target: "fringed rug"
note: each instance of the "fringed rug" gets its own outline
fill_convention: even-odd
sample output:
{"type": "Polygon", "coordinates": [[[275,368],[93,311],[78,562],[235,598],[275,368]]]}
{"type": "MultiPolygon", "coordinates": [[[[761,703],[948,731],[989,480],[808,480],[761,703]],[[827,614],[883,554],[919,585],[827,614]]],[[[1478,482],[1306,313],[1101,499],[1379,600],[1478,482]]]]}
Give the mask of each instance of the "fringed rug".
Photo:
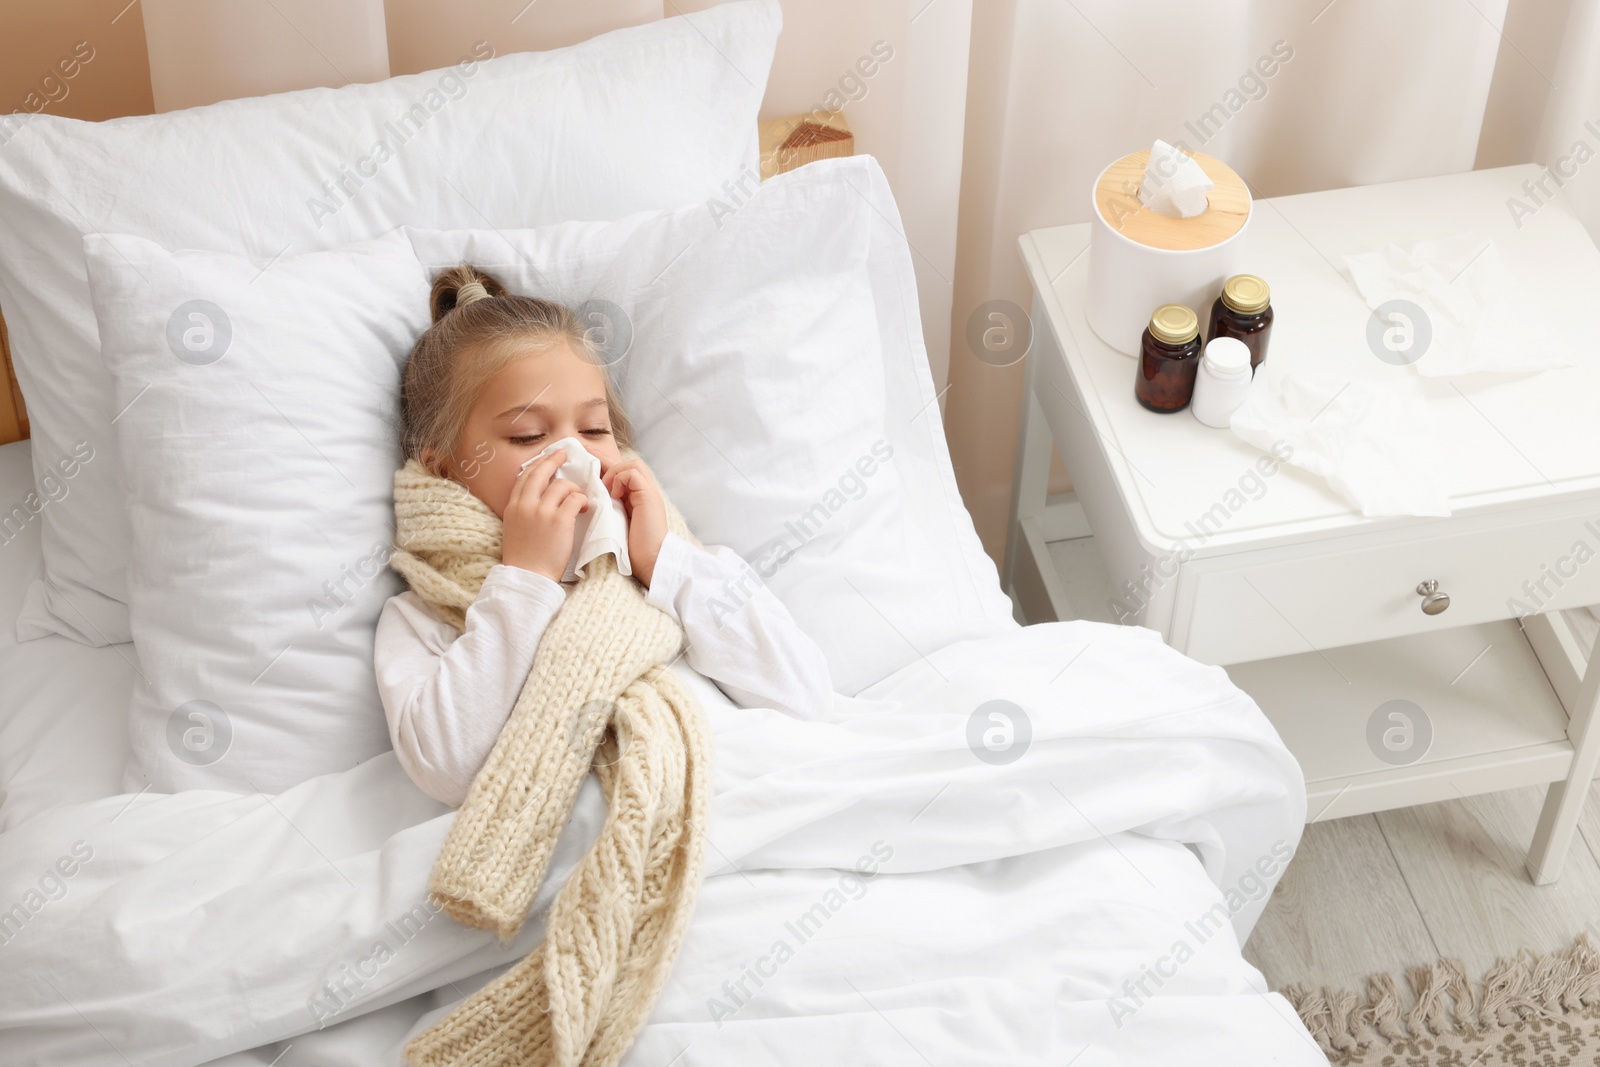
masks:
{"type": "Polygon", "coordinates": [[[1344,989],[1311,991],[1302,986],[1289,986],[1284,992],[1332,1063],[1344,1067],[1589,1067],[1600,1065],[1600,955],[1586,934],[1579,934],[1570,948],[1540,956],[1524,949],[1516,958],[1498,960],[1474,986],[1460,960],[1448,959],[1406,970],[1409,998],[1403,997],[1393,975],[1379,974],[1367,977],[1364,997],[1344,989]]]}

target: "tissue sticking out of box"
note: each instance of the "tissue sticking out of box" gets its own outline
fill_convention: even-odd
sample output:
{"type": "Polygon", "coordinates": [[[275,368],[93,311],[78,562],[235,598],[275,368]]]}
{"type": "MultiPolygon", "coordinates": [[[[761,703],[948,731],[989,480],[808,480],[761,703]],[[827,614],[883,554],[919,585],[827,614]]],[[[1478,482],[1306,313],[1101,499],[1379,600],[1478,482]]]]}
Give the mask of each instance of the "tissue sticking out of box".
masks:
{"type": "Polygon", "coordinates": [[[1140,201],[1146,207],[1163,216],[1189,218],[1201,214],[1208,206],[1207,194],[1215,184],[1194,160],[1172,145],[1158,139],[1153,144],[1139,190],[1140,201]]]}

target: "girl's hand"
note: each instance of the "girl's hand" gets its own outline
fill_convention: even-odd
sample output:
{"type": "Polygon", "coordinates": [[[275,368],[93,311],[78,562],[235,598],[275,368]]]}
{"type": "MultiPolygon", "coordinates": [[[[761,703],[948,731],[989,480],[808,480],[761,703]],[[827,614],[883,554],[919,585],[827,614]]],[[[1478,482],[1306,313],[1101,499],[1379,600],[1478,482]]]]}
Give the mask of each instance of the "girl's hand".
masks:
{"type": "Polygon", "coordinates": [[[502,517],[502,563],[538,573],[560,583],[571,558],[574,543],[576,516],[588,508],[587,496],[574,482],[554,476],[568,456],[559,450],[533,463],[518,475],[502,517]]]}
{"type": "Polygon", "coordinates": [[[667,522],[664,498],[651,472],[640,458],[622,460],[602,472],[602,480],[613,497],[622,501],[629,520],[628,548],[633,576],[648,588],[667,528],[667,522]]]}

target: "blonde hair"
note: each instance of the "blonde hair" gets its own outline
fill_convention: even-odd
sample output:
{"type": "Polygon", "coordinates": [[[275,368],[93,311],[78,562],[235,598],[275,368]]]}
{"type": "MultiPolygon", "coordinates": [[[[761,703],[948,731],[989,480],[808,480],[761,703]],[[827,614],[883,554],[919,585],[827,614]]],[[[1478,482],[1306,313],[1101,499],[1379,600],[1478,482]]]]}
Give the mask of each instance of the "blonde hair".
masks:
{"type": "Polygon", "coordinates": [[[415,343],[405,365],[401,396],[402,444],[406,457],[422,461],[425,448],[440,456],[453,456],[481,387],[499,371],[517,359],[567,342],[578,355],[602,368],[613,436],[619,449],[632,448],[632,431],[618,398],[604,351],[596,344],[577,313],[560,303],[508,292],[496,276],[464,262],[441,271],[434,279],[429,298],[432,324],[415,343]],[[458,292],[475,282],[489,294],[457,306],[458,292]]]}

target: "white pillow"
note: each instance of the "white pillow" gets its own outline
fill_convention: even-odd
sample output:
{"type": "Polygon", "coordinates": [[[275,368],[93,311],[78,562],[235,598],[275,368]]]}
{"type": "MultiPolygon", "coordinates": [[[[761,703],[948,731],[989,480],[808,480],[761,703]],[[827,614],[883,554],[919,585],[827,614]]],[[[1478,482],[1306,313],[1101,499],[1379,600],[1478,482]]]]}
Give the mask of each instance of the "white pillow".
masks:
{"type": "Polygon", "coordinates": [[[956,489],[922,341],[910,254],[887,182],[872,156],[818,162],[769,180],[741,196],[599,224],[569,224],[526,230],[429,231],[406,228],[429,275],[463,259],[493,272],[512,290],[579,305],[612,344],[622,399],[644,458],[702,541],[731,546],[750,562],[827,655],[836,690],[852,695],[918,658],[956,641],[1015,629],[1011,608],[956,489]]]}
{"type": "Polygon", "coordinates": [[[140,237],[91,235],[84,243],[106,358],[115,376],[118,435],[135,536],[130,591],[133,634],[147,683],[136,688],[127,789],[238,788],[271,792],[380,753],[389,743],[370,668],[373,628],[383,600],[401,587],[381,562],[392,534],[392,473],[399,463],[396,405],[401,360],[425,325],[432,269],[465,258],[495,271],[510,285],[588,306],[593,322],[632,334],[618,374],[642,453],[701,536],[744,553],[827,652],[836,689],[853,694],[935,648],[1016,627],[956,491],[939,425],[933,390],[921,344],[909,254],[882,171],[870,157],[821,162],[766,183],[731,216],[702,204],[605,223],[573,223],[525,231],[419,232],[261,263],[223,253],[167,250],[140,237]],[[772,552],[811,506],[819,523],[786,563],[772,552]],[[218,345],[225,331],[229,348],[213,361],[184,347],[218,345]]]}
{"type": "Polygon", "coordinates": [[[262,262],[224,253],[168,250],[137,235],[90,235],[83,246],[105,358],[116,384],[117,432],[133,538],[129,572],[129,613],[143,681],[133,687],[127,791],[220,788],[276,793],[307,778],[353,766],[391,747],[371,662],[379,609],[403,584],[387,565],[393,526],[392,477],[398,465],[399,374],[414,340],[427,325],[429,280],[399,231],[377,240],[262,262]]]}
{"type": "Polygon", "coordinates": [[[759,170],[756,119],[782,18],[777,0],[748,0],[610,33],[567,49],[493,57],[483,45],[457,67],[335,89],[320,88],[96,123],[36,114],[0,149],[0,300],[32,425],[34,471],[40,478],[84,440],[96,450],[97,461],[84,467],[72,494],[42,515],[47,581],[35,582],[18,623],[19,640],[55,631],[93,645],[128,640],[126,576],[129,530],[118,482],[113,421],[120,411],[100,356],[83,261],[83,235],[111,231],[145,237],[170,248],[199,247],[269,259],[376,237],[400,225],[506,227],[620,215],[702,199],[759,170]]]}

